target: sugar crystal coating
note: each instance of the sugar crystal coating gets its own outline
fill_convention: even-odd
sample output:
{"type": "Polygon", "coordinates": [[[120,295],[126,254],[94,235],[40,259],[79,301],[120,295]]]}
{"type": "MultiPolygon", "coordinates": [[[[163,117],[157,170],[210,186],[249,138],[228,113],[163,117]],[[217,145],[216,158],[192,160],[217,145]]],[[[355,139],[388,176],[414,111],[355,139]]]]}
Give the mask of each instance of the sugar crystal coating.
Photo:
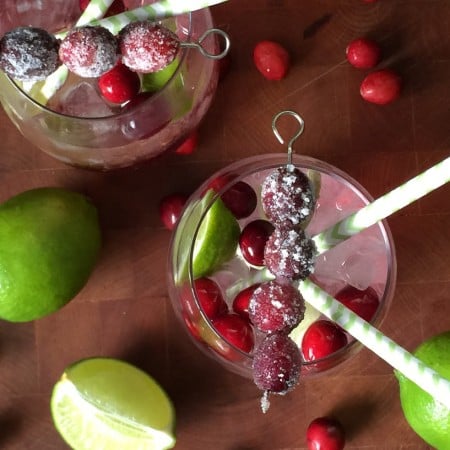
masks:
{"type": "Polygon", "coordinates": [[[274,333],[265,337],[256,350],[253,359],[253,378],[255,383],[259,389],[273,393],[284,395],[295,387],[299,380],[301,364],[301,357],[299,349],[292,339],[284,333],[274,333]]]}
{"type": "Polygon", "coordinates": [[[122,62],[132,70],[141,73],[150,73],[158,71],[170,64],[175,58],[178,52],[180,45],[179,39],[173,32],[166,28],[149,21],[138,21],[130,23],[119,32],[119,43],[122,56],[122,62]]]}
{"type": "Polygon", "coordinates": [[[266,266],[273,275],[292,280],[301,280],[306,278],[313,272],[316,253],[316,248],[313,240],[306,236],[305,232],[300,228],[276,228],[267,241],[264,252],[264,261],[266,266]]]}
{"type": "Polygon", "coordinates": [[[282,284],[277,281],[269,281],[260,285],[253,293],[250,299],[249,308],[249,316],[252,323],[261,331],[266,333],[281,332],[289,333],[293,328],[297,326],[304,317],[305,303],[303,298],[299,291],[290,284],[282,284]]]}
{"type": "Polygon", "coordinates": [[[281,225],[287,223],[291,225],[297,225],[306,219],[313,213],[315,204],[314,196],[310,182],[307,176],[298,169],[291,165],[287,165],[276,169],[267,176],[262,185],[261,198],[264,211],[269,219],[276,224],[281,225]]]}
{"type": "Polygon", "coordinates": [[[18,27],[6,33],[0,40],[0,69],[4,71],[9,76],[19,81],[38,81],[43,80],[57,69],[59,65],[58,53],[59,41],[52,35],[43,29],[32,27],[18,27]]]}
{"type": "Polygon", "coordinates": [[[119,57],[119,52],[118,43],[116,39],[109,30],[100,26],[86,26],[72,29],[63,40],[60,46],[59,53],[59,57],[69,70],[81,77],[86,78],[94,78],[99,77],[113,68],[117,62],[119,57]]]}

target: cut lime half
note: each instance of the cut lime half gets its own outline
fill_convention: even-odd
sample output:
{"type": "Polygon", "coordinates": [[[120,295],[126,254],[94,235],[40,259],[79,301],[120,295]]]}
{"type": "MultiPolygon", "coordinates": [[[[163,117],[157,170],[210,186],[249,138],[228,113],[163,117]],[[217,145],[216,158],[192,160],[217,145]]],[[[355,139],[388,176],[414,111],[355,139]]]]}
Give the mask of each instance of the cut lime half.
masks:
{"type": "Polygon", "coordinates": [[[176,442],[173,434],[174,410],[171,402],[164,390],[146,373],[127,363],[119,360],[106,358],[90,358],[76,363],[68,367],[60,379],[54,387],[51,399],[51,412],[55,426],[65,441],[75,450],[163,450],[173,448],[176,442]]]}
{"type": "Polygon", "coordinates": [[[205,193],[201,200],[193,203],[186,210],[176,231],[174,251],[178,256],[178,260],[174,262],[175,284],[184,283],[189,277],[189,267],[192,247],[193,245],[192,260],[192,274],[194,279],[211,274],[235,255],[240,233],[240,228],[237,220],[219,197],[210,205],[216,194],[212,189],[205,193]]]}

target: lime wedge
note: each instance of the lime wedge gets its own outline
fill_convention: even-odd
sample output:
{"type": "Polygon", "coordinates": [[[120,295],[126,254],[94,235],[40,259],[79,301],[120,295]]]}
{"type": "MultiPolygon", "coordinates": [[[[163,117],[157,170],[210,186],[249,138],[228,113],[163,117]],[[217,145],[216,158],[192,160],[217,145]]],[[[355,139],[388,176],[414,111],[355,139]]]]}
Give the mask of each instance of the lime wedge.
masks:
{"type": "Polygon", "coordinates": [[[202,199],[191,204],[185,212],[177,228],[175,239],[174,252],[179,255],[178,260],[174,261],[175,284],[180,284],[188,279],[189,273],[190,252],[194,235],[200,221],[201,223],[196,238],[192,258],[192,270],[194,279],[200,277],[209,275],[235,255],[240,233],[240,228],[236,219],[220,198],[216,199],[206,213],[208,207],[216,194],[211,188],[205,194],[202,199]]]}
{"type": "Polygon", "coordinates": [[[60,379],[54,387],[51,399],[51,410],[55,426],[65,441],[75,450],[137,450],[141,449],[152,450],[161,450],[173,448],[175,441],[173,434],[174,412],[170,399],[160,386],[148,375],[130,364],[119,360],[106,358],[90,358],[76,363],[68,367],[60,379]]]}
{"type": "MultiPolygon", "coordinates": [[[[143,74],[142,79],[141,85],[144,92],[156,92],[162,89],[174,74],[180,63],[179,59],[175,59],[175,60],[164,68],[156,72],[143,74]]],[[[182,88],[184,84],[182,76],[180,71],[180,74],[175,81],[182,88]]]]}
{"type": "Polygon", "coordinates": [[[299,348],[301,348],[302,340],[304,334],[308,328],[314,321],[318,320],[321,315],[319,311],[312,306],[306,302],[306,307],[304,317],[297,327],[293,329],[289,335],[292,340],[296,343],[299,348]]]}

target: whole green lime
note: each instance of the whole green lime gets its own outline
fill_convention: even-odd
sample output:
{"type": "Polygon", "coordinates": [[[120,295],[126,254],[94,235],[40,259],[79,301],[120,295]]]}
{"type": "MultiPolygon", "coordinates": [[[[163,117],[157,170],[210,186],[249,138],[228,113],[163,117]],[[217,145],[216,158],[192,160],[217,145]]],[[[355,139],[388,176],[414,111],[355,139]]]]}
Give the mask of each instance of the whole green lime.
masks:
{"type": "MultiPolygon", "coordinates": [[[[409,424],[418,435],[430,445],[439,450],[450,450],[450,409],[442,404],[439,400],[434,398],[400,373],[396,372],[396,376],[399,382],[401,406],[406,419],[409,424]]],[[[424,342],[415,350],[414,355],[419,359],[432,368],[442,376],[450,380],[450,331],[435,336],[424,342]]]]}
{"type": "Polygon", "coordinates": [[[82,194],[59,188],[39,188],[24,192],[8,200],[0,206],[0,318],[14,322],[30,321],[42,317],[59,309],[72,299],[86,283],[96,262],[101,244],[101,235],[96,207],[82,194]]]}

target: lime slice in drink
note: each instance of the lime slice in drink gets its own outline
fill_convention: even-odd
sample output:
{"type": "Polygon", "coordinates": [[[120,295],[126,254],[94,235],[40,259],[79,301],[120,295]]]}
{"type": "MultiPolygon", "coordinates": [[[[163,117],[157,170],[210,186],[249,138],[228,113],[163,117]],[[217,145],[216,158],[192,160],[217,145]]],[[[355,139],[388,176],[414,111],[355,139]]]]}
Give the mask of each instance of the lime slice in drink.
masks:
{"type": "Polygon", "coordinates": [[[90,358],[76,363],[68,367],[60,379],[54,387],[51,399],[51,410],[55,426],[66,442],[75,450],[137,450],[141,449],[152,450],[162,450],[172,448],[176,443],[173,435],[174,411],[170,400],[165,392],[150,376],[133,366],[120,360],[105,358],[90,358]]]}
{"type": "Polygon", "coordinates": [[[216,199],[207,211],[207,209],[216,194],[212,189],[205,193],[202,199],[191,204],[186,210],[176,231],[174,253],[180,255],[178,261],[173,261],[176,266],[174,271],[176,285],[188,280],[189,272],[190,252],[194,235],[200,221],[201,225],[198,230],[192,256],[192,271],[194,279],[211,274],[235,255],[240,233],[240,228],[236,219],[220,198],[216,199]]]}
{"type": "MultiPolygon", "coordinates": [[[[175,60],[164,68],[156,72],[143,74],[142,77],[142,90],[145,92],[156,92],[162,89],[171,78],[175,72],[178,67],[180,63],[179,59],[175,59],[175,60]]],[[[176,83],[179,83],[180,87],[183,87],[183,79],[181,74],[176,78],[176,83]]]]}
{"type": "Polygon", "coordinates": [[[306,302],[305,314],[303,319],[296,328],[293,329],[289,335],[292,340],[296,343],[299,348],[301,347],[303,336],[306,331],[311,324],[317,320],[318,320],[321,315],[319,311],[312,306],[306,302]]]}

